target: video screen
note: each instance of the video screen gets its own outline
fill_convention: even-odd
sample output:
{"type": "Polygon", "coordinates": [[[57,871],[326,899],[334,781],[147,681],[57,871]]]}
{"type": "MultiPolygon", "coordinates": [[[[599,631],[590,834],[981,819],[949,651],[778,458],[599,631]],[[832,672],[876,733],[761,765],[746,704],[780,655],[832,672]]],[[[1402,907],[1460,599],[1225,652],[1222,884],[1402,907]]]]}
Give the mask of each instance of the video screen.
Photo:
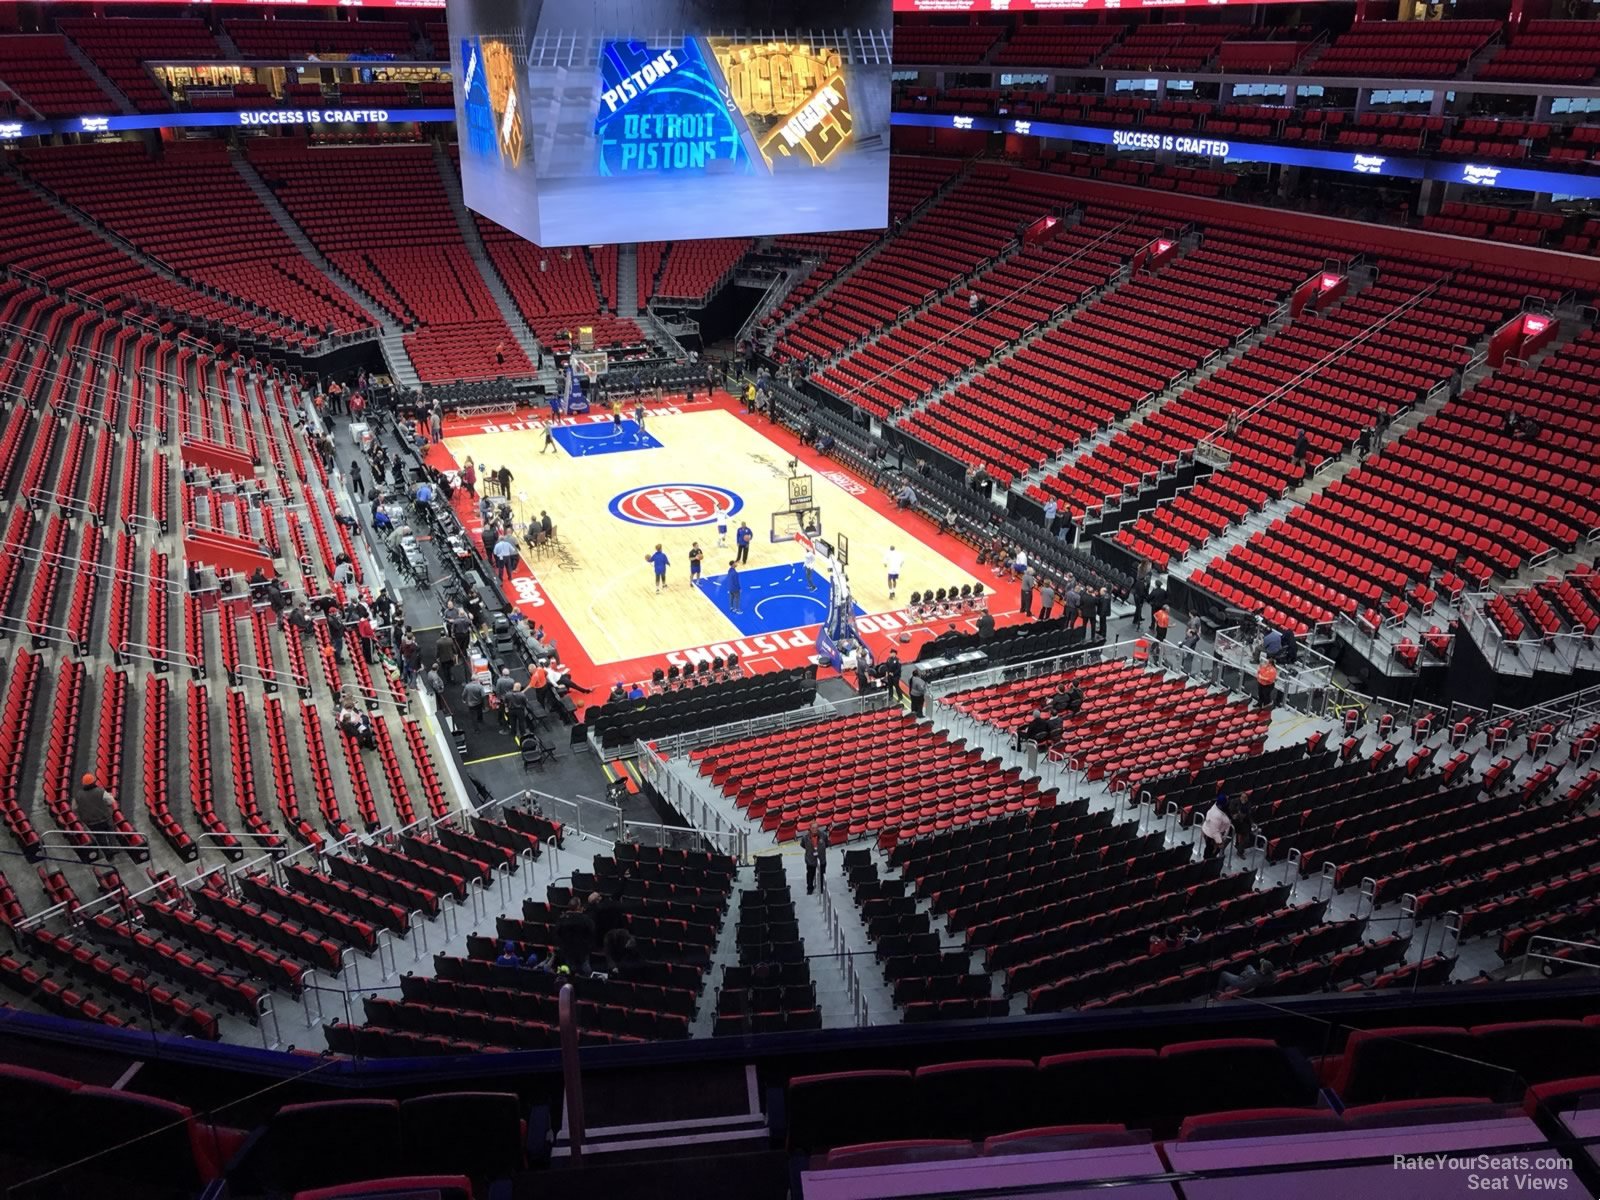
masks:
{"type": "Polygon", "coordinates": [[[559,246],[880,228],[887,224],[891,97],[892,0],[446,0],[466,205],[541,246],[559,246]]]}

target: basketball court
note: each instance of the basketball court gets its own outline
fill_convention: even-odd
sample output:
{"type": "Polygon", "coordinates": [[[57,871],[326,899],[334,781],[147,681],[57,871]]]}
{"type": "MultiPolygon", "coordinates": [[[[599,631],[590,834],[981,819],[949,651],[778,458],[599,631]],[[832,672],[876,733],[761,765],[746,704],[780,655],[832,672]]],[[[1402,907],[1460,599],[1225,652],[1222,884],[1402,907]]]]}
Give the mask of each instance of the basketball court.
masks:
{"type": "MultiPolygon", "coordinates": [[[[652,407],[643,429],[600,412],[566,418],[553,430],[557,446],[546,449],[545,427],[534,412],[514,421],[447,419],[444,452],[433,450],[435,465],[449,467],[472,457],[482,475],[504,464],[513,474],[511,502],[519,528],[548,511],[557,531],[553,546],[528,550],[508,592],[530,619],[546,626],[580,681],[587,666],[600,684],[715,654],[737,653],[753,669],[797,665],[809,656],[830,601],[827,571],[820,566],[808,582],[804,546],[793,534],[805,527],[844,553],[855,610],[865,632],[903,628],[913,620],[900,612],[914,590],[984,585],[963,546],[937,535],[924,517],[897,512],[892,501],[800,446],[786,431],[751,419],[726,395],[707,403],[652,407]],[[752,531],[748,562],[740,566],[739,603],[734,605],[727,578],[741,523],[752,531]],[[892,545],[905,557],[896,597],[889,597],[883,558],[892,545]],[[667,587],[658,594],[648,558],[659,544],[670,560],[667,587]],[[702,583],[691,585],[689,551],[696,541],[705,553],[702,583]],[[729,511],[727,545],[718,547],[718,506],[729,511]]],[[[464,523],[476,533],[482,526],[470,499],[458,496],[464,523]]]]}

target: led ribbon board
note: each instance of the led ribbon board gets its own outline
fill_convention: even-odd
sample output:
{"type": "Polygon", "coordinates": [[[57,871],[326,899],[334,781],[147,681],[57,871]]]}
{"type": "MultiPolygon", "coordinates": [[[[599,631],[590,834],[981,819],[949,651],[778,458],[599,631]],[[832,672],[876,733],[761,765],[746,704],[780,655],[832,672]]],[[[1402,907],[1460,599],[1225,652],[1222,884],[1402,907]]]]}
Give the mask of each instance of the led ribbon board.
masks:
{"type": "Polygon", "coordinates": [[[615,176],[639,172],[720,171],[747,173],[752,170],[752,158],[743,128],[725,102],[718,77],[696,38],[686,38],[677,46],[655,48],[636,40],[606,42],[600,57],[601,91],[595,126],[600,175],[615,176]]]}

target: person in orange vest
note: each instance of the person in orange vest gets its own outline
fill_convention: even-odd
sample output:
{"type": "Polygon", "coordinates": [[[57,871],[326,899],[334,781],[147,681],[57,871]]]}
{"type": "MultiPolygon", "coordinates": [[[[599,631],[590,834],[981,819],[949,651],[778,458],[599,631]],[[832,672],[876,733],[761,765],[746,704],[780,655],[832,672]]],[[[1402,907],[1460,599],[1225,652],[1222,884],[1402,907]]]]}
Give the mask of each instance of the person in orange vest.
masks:
{"type": "Polygon", "coordinates": [[[1278,674],[1277,667],[1271,659],[1263,659],[1258,669],[1256,676],[1259,704],[1264,709],[1269,709],[1273,707],[1275,692],[1275,686],[1278,674]]]}
{"type": "Polygon", "coordinates": [[[1163,606],[1156,609],[1152,615],[1152,625],[1154,630],[1155,642],[1151,654],[1152,661],[1157,665],[1162,665],[1162,647],[1167,638],[1170,625],[1170,616],[1167,607],[1163,606]]]}

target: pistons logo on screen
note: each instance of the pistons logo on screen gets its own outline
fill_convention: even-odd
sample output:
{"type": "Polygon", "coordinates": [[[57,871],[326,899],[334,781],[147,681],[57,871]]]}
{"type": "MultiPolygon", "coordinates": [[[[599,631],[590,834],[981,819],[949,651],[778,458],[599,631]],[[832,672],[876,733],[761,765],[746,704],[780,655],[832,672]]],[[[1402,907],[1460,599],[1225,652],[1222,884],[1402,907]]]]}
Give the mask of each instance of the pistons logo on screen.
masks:
{"type": "Polygon", "coordinates": [[[646,486],[625,491],[612,499],[608,507],[613,516],[631,523],[655,527],[682,528],[710,524],[716,520],[719,506],[729,515],[738,513],[744,507],[740,495],[723,488],[695,483],[672,483],[646,486]]]}

